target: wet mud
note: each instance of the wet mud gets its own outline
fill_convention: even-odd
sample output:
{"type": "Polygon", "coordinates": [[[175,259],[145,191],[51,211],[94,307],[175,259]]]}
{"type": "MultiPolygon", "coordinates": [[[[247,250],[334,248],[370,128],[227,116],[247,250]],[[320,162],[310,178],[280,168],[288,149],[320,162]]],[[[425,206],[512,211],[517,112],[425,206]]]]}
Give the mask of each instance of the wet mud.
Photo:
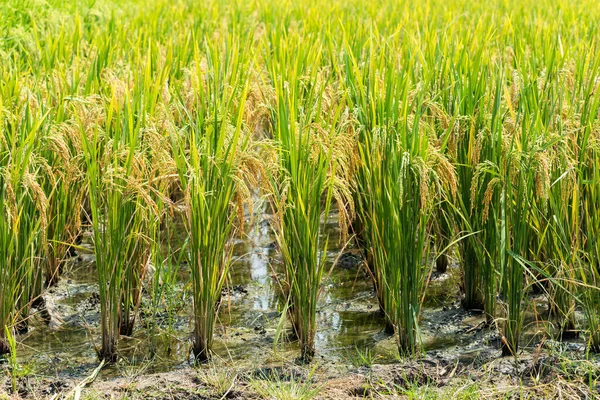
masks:
{"type": "MultiPolygon", "coordinates": [[[[403,387],[409,384],[443,386],[456,376],[476,376],[486,371],[509,377],[538,375],[551,370],[557,361],[548,356],[549,350],[557,348],[584,357],[585,347],[581,337],[560,343],[547,336],[548,327],[537,322],[548,307],[540,296],[530,299],[526,323],[525,342],[520,360],[500,358],[500,338],[495,327],[486,325],[482,312],[461,309],[459,292],[460,270],[452,261],[445,273],[432,272],[424,301],[421,320],[422,355],[419,359],[406,360],[399,357],[394,337],[387,335],[370,278],[359,249],[338,242],[338,247],[327,252],[332,271],[324,281],[318,312],[315,368],[318,381],[325,382],[331,397],[366,397],[385,392],[382,386],[403,387]]],[[[280,271],[277,249],[266,214],[259,214],[243,238],[237,239],[234,248],[234,258],[222,300],[215,336],[215,362],[242,375],[240,387],[227,396],[239,396],[247,382],[265,379],[306,381],[310,368],[293,369],[298,349],[286,333],[276,282],[280,271]]],[[[32,315],[29,332],[18,337],[18,363],[32,367],[34,378],[19,379],[21,397],[54,395],[71,390],[98,366],[96,347],[100,343],[99,322],[100,306],[92,252],[89,239],[82,244],[90,251],[81,250],[71,259],[60,282],[44,293],[46,310],[32,315]]],[[[190,330],[191,299],[184,296],[189,277],[186,265],[181,265],[168,307],[162,301],[158,309],[153,308],[150,294],[145,292],[136,327],[132,336],[123,338],[120,343],[120,362],[101,369],[94,385],[110,392],[135,383],[137,392],[154,388],[157,398],[161,398],[160,381],[180,380],[181,387],[196,387],[190,351],[190,330]]],[[[326,226],[332,244],[339,235],[334,217],[326,226]]],[[[209,394],[190,397],[182,392],[178,398],[212,398],[209,394]]],[[[435,271],[435,261],[430,267],[435,271]]]]}

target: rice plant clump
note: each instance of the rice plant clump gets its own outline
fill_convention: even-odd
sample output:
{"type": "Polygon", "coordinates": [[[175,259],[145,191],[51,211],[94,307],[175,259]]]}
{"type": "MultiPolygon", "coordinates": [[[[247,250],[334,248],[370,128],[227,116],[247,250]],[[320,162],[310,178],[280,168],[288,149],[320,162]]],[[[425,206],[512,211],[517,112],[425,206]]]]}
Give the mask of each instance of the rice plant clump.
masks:
{"type": "Polygon", "coordinates": [[[130,130],[134,116],[127,109],[127,100],[121,102],[116,99],[117,93],[113,88],[111,102],[107,104],[106,119],[103,126],[94,126],[89,133],[80,125],[89,191],[89,201],[100,299],[102,344],[98,352],[101,359],[108,361],[117,361],[119,336],[132,334],[137,309],[141,299],[141,286],[150,257],[152,225],[157,223],[158,213],[156,204],[149,195],[148,176],[149,166],[139,128],[130,130]]]}
{"type": "Polygon", "coordinates": [[[19,100],[12,97],[10,92],[0,92],[0,99],[0,171],[0,324],[2,328],[0,335],[0,355],[11,352],[6,332],[27,332],[30,305],[41,294],[42,276],[39,255],[44,255],[45,239],[47,199],[37,179],[40,169],[40,164],[36,157],[39,150],[38,132],[40,124],[36,110],[31,109],[23,99],[19,100]],[[11,108],[3,108],[12,103],[11,108]]]}
{"type": "Polygon", "coordinates": [[[322,281],[326,275],[328,266],[326,256],[330,238],[322,231],[322,224],[328,219],[332,203],[336,202],[343,232],[353,210],[353,205],[349,190],[348,173],[351,168],[354,133],[349,124],[349,116],[342,98],[338,98],[334,88],[328,87],[328,70],[318,68],[323,51],[320,47],[308,45],[294,36],[285,41],[279,42],[270,63],[270,75],[275,89],[273,109],[273,135],[276,143],[279,168],[272,171],[270,178],[272,182],[273,201],[276,210],[275,223],[276,238],[282,254],[285,278],[281,284],[283,295],[295,335],[299,341],[302,361],[310,361],[314,355],[314,343],[316,331],[316,312],[322,281]]]}
{"type": "Polygon", "coordinates": [[[213,341],[213,332],[221,300],[221,293],[226,281],[231,260],[231,239],[238,229],[243,227],[244,205],[250,194],[249,183],[256,182],[256,177],[261,171],[261,162],[253,155],[251,137],[244,123],[244,102],[248,93],[247,75],[249,66],[249,59],[245,49],[246,44],[243,36],[231,36],[227,44],[222,47],[213,46],[206,42],[203,52],[195,51],[194,68],[189,71],[192,80],[195,84],[191,93],[193,113],[183,103],[179,106],[184,116],[182,129],[173,135],[174,157],[185,200],[186,213],[185,224],[190,239],[187,249],[187,255],[192,277],[192,294],[194,302],[194,316],[193,352],[196,361],[205,362],[210,359],[213,341]]]}

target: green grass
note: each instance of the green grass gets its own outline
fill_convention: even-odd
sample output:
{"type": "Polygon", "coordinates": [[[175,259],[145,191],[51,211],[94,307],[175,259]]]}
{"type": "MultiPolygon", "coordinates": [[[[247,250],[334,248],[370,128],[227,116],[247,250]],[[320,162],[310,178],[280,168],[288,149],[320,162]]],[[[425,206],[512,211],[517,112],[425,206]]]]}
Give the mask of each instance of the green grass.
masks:
{"type": "Polygon", "coordinates": [[[259,376],[249,380],[249,387],[262,398],[266,398],[282,400],[308,400],[316,398],[322,390],[322,386],[314,381],[314,375],[317,367],[313,367],[308,373],[308,377],[303,377],[302,374],[293,371],[287,376],[259,376]]]}

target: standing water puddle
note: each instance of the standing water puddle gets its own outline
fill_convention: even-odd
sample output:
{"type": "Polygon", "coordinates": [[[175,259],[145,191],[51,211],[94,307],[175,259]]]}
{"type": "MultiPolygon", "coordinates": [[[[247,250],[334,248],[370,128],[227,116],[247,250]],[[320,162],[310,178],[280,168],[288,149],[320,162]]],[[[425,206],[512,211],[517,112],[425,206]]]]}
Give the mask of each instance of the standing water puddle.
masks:
{"type": "MultiPolygon", "coordinates": [[[[275,240],[268,222],[268,215],[261,214],[243,239],[238,239],[234,248],[234,258],[215,333],[214,352],[218,358],[241,364],[263,366],[283,360],[293,360],[298,354],[297,345],[286,340],[286,333],[280,334],[281,309],[274,276],[279,270],[275,240]]],[[[84,377],[98,364],[94,343],[99,344],[99,300],[92,254],[80,254],[57,287],[50,289],[44,297],[51,317],[49,323],[36,316],[32,320],[30,333],[20,337],[19,362],[31,365],[38,373],[45,375],[84,377]]],[[[324,283],[318,310],[316,342],[317,361],[346,364],[359,353],[368,352],[380,362],[397,360],[397,351],[393,338],[384,332],[384,321],[379,311],[372,284],[356,250],[346,248],[324,283]]],[[[172,312],[166,312],[163,306],[152,319],[151,307],[142,306],[133,337],[120,340],[121,362],[102,371],[103,376],[128,374],[128,368],[142,368],[148,372],[159,372],[190,365],[191,297],[183,297],[183,290],[189,282],[189,272],[183,264],[178,275],[178,288],[173,296],[177,299],[172,312]]],[[[481,314],[464,312],[458,305],[459,270],[454,265],[446,275],[434,276],[429,285],[421,321],[423,349],[434,356],[443,352],[464,360],[474,359],[482,353],[498,353],[489,333],[481,327],[485,317],[481,314]]],[[[327,255],[330,265],[335,261],[341,248],[338,243],[339,233],[334,217],[325,228],[330,233],[330,250],[327,255]]]]}

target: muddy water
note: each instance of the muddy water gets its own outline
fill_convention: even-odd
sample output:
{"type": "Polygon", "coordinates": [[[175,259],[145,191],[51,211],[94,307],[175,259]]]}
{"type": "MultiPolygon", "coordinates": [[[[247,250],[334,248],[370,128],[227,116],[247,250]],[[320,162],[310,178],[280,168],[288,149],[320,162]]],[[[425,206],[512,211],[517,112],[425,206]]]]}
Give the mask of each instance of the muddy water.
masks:
{"type": "MultiPolygon", "coordinates": [[[[285,330],[278,329],[281,323],[281,305],[278,300],[275,276],[280,273],[277,252],[267,215],[259,214],[244,237],[236,241],[227,292],[224,297],[215,334],[214,350],[218,358],[238,364],[261,366],[285,360],[292,361],[299,354],[296,345],[286,339],[285,330]]],[[[45,298],[51,318],[49,322],[33,315],[30,333],[20,337],[19,357],[21,363],[29,364],[42,375],[78,377],[86,376],[97,364],[95,345],[99,345],[99,302],[92,254],[84,252],[71,261],[69,269],[58,286],[49,290],[45,298]]],[[[368,352],[378,363],[397,359],[397,351],[393,338],[384,332],[384,321],[379,312],[372,284],[354,248],[344,247],[344,253],[325,281],[318,311],[318,331],[316,337],[317,361],[335,364],[349,364],[358,353],[368,352]]],[[[122,339],[120,345],[122,361],[102,371],[105,376],[131,374],[135,371],[158,372],[189,365],[191,298],[182,295],[189,280],[189,272],[183,264],[178,274],[179,279],[173,293],[174,304],[169,311],[163,305],[153,316],[146,293],[133,337],[122,339]]],[[[466,362],[497,353],[497,337],[482,327],[484,316],[480,313],[468,313],[460,309],[458,288],[459,270],[453,265],[446,274],[433,275],[428,287],[421,323],[423,346],[429,357],[457,359],[466,362]]],[[[330,235],[330,250],[326,256],[332,266],[341,248],[334,215],[325,228],[330,235]]]]}

